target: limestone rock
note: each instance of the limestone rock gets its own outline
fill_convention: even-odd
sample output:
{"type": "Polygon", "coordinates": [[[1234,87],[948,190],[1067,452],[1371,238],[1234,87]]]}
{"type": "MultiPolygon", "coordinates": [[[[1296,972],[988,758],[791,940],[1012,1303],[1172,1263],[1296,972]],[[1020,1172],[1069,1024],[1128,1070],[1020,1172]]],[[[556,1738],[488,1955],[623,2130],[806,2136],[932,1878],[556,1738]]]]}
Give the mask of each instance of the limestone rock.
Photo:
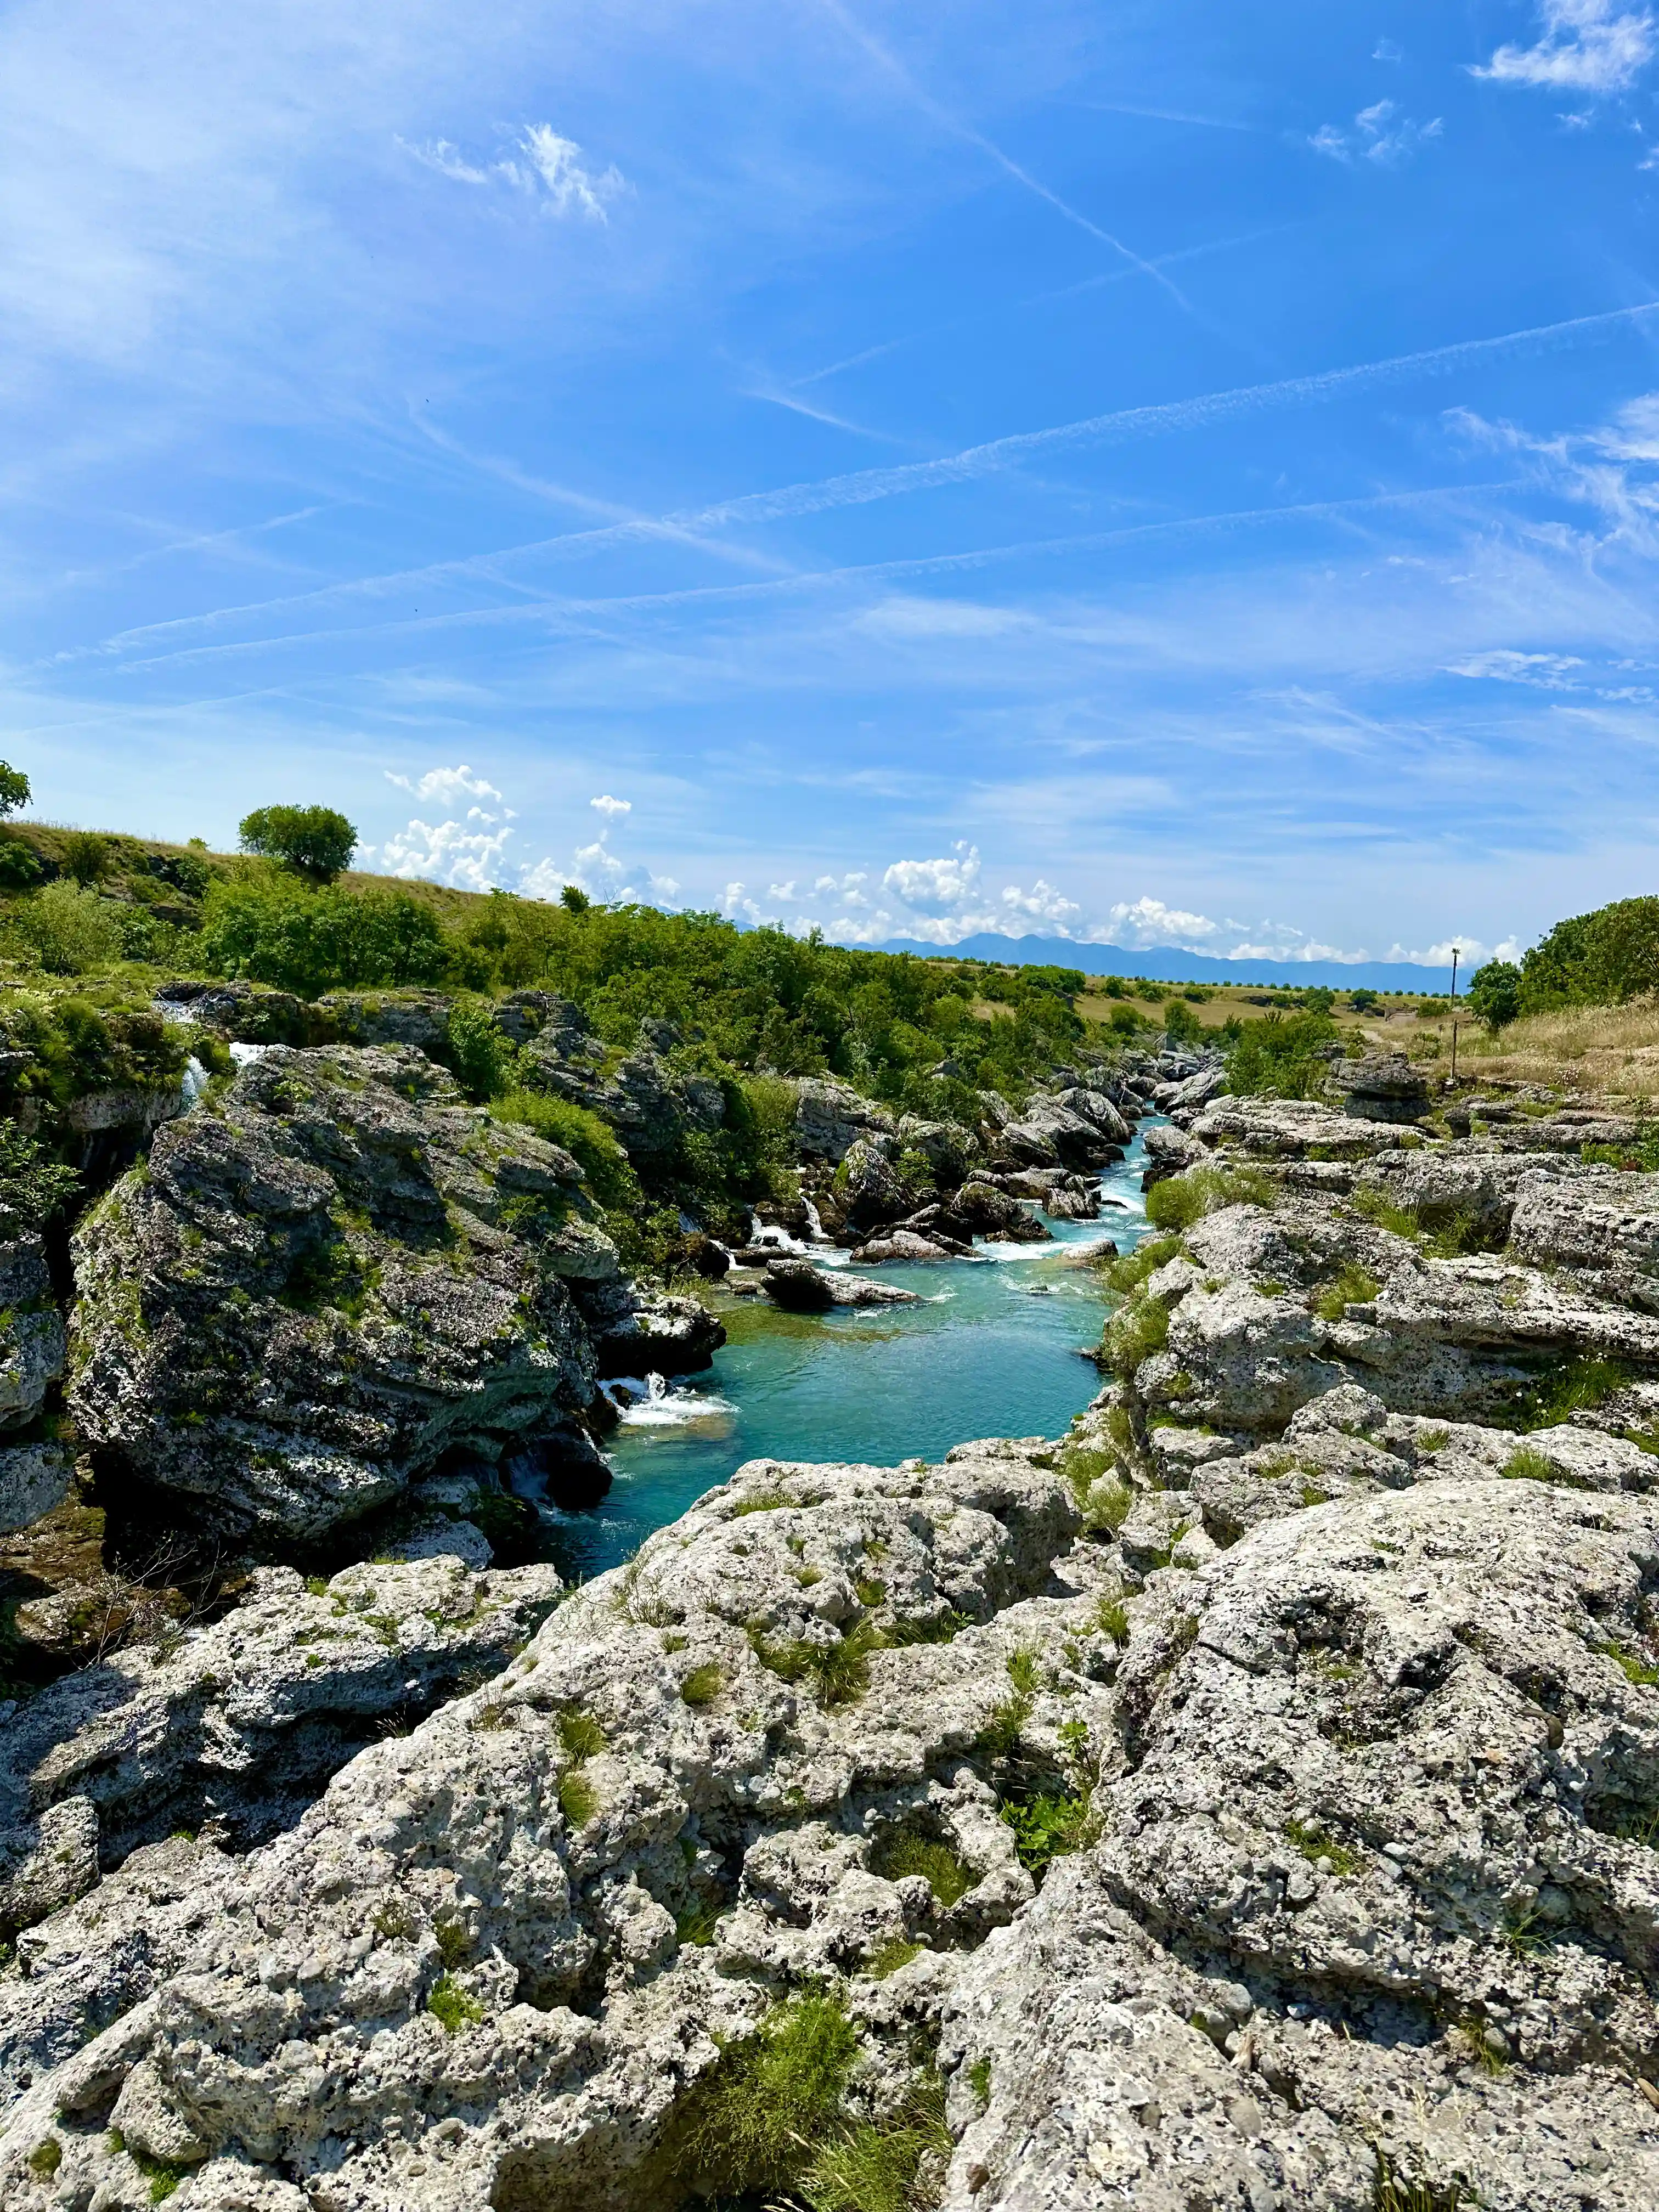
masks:
{"type": "Polygon", "coordinates": [[[1364,1117],[1338,1113],[1314,1101],[1222,1097],[1207,1108],[1191,1123],[1191,1133],[1208,1146],[1229,1143],[1246,1152],[1270,1158],[1303,1159],[1313,1154],[1333,1162],[1370,1158],[1386,1152],[1411,1148],[1425,1142],[1420,1132],[1364,1117]]]}
{"type": "Polygon", "coordinates": [[[914,1210],[915,1198],[896,1169],[897,1140],[894,1138],[860,1136],[849,1147],[835,1177],[834,1196],[848,1224],[854,1231],[866,1232],[896,1222],[914,1210]]]}
{"type": "Polygon", "coordinates": [[[559,1149],[464,1104],[442,1070],[408,1048],[273,1050],[242,1072],[216,1112],[204,1109],[161,1133],[146,1169],[131,1172],[87,1216],[76,1235],[76,1370],[70,1396],[82,1433],[111,1477],[208,1503],[216,1533],[307,1540],[388,1501],[447,1451],[497,1456],[504,1443],[582,1408],[593,1394],[592,1352],[564,1278],[588,1283],[617,1274],[615,1250],[585,1219],[579,1168],[559,1149]]]}
{"type": "Polygon", "coordinates": [[[0,1446],[0,1533],[26,1528],[62,1504],[69,1493],[73,1469],[67,1452],[47,1442],[0,1446]]]}
{"type": "Polygon", "coordinates": [[[27,1237],[0,1243],[0,1432],[26,1425],[37,1417],[50,1386],[63,1372],[65,1353],[64,1326],[52,1297],[44,1246],[39,1237],[27,1237]]]}
{"type": "Polygon", "coordinates": [[[854,1142],[871,1134],[893,1134],[896,1127],[890,1114],[848,1085],[830,1079],[805,1079],[797,1085],[795,1146],[802,1159],[821,1159],[838,1167],[854,1142]]]}
{"type": "Polygon", "coordinates": [[[919,1294],[896,1286],[875,1283],[839,1270],[819,1269],[805,1258],[769,1258],[763,1288],[773,1303],[787,1310],[805,1312],[826,1311],[836,1305],[849,1307],[920,1303],[919,1294]]]}
{"type": "MultiPolygon", "coordinates": [[[[0,1865],[21,1869],[58,1862],[65,1819],[87,1830],[70,1894],[91,1887],[100,1869],[176,1830],[210,1827],[243,1849],[292,1824],[328,1780],[390,1717],[411,1722],[465,1683],[501,1668],[553,1608],[562,1585],[550,1566],[475,1572],[451,1555],[357,1566],[311,1584],[286,1567],[257,1570],[245,1598],[225,1618],[165,1642],[138,1644],[59,1679],[0,1720],[0,1865]]],[[[15,1877],[0,1922],[27,1926],[64,1899],[43,1892],[39,1875],[15,1877]]]]}
{"type": "Polygon", "coordinates": [[[1332,1085],[1341,1095],[1344,1112],[1352,1117],[1391,1123],[1411,1123],[1429,1110],[1428,1085],[1420,1070],[1412,1066],[1403,1051],[1371,1053],[1356,1060],[1338,1061],[1332,1073],[1332,1085]]]}

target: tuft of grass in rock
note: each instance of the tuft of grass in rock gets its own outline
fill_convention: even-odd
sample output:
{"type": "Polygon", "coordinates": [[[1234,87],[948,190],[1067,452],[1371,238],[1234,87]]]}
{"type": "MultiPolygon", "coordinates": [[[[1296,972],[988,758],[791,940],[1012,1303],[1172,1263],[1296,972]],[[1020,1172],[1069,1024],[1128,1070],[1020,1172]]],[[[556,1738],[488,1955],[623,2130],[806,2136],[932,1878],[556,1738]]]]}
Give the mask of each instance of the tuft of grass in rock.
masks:
{"type": "Polygon", "coordinates": [[[715,1908],[706,1901],[698,1900],[684,1909],[676,1917],[676,1937],[682,1946],[705,1947],[711,1943],[716,1931],[719,1915],[715,1908]]]}
{"type": "Polygon", "coordinates": [[[868,1962],[866,1972],[873,1979],[887,1978],[920,1954],[924,1947],[920,1943],[900,1938],[893,1938],[881,1945],[868,1962]]]}
{"type": "Polygon", "coordinates": [[[888,1585],[883,1581],[875,1577],[866,1577],[858,1578],[853,1586],[860,1605],[868,1607],[878,1606],[885,1597],[888,1585]]]}
{"type": "Polygon", "coordinates": [[[598,1796],[591,1782],[578,1770],[572,1769],[560,1778],[557,1794],[561,1810],[571,1827],[580,1828],[592,1820],[598,1808],[598,1796]]]}
{"type": "Polygon", "coordinates": [[[590,1715],[575,1707],[559,1712],[556,1725],[562,1750],[572,1763],[579,1765],[604,1751],[606,1746],[606,1737],[599,1723],[590,1715]]]}
{"type": "Polygon", "coordinates": [[[1502,1479],[1524,1480],[1581,1489],[1587,1486],[1581,1479],[1562,1469],[1543,1452],[1530,1445],[1519,1448],[1510,1455],[1501,1470],[1502,1479]]]}
{"type": "Polygon", "coordinates": [[[155,2159],[130,2145],[125,2145],[126,2154],[149,2184],[149,2197],[152,2205],[164,2203],[173,2195],[193,2169],[185,2162],[155,2159]]]}
{"type": "Polygon", "coordinates": [[[1136,1291],[1156,1269],[1179,1254],[1182,1242],[1178,1236],[1170,1235],[1143,1240],[1130,1254],[1106,1258],[1095,1263],[1099,1267],[1109,1290],[1126,1295],[1136,1291]]]}
{"type": "Polygon", "coordinates": [[[1359,1855],[1334,1839],[1317,1826],[1293,1820],[1285,1824],[1285,1832],[1286,1838],[1308,1862],[1316,1864],[1322,1858],[1329,1862],[1332,1870],[1339,1875],[1348,1876],[1358,1871],[1362,1863],[1359,1855]]]}
{"type": "Polygon", "coordinates": [[[689,1673],[681,1685],[679,1696],[688,1706],[697,1707],[710,1704],[719,1697],[724,1686],[724,1674],[719,1664],[712,1661],[700,1664],[689,1673]]]}
{"type": "Polygon", "coordinates": [[[795,2186],[809,2212],[913,2212],[921,2201],[915,2193],[925,2160],[942,2164],[954,2146],[945,2119],[944,2086],[931,2074],[921,2077],[896,2112],[881,2122],[856,2124],[817,2151],[795,2186]]]}
{"type": "Polygon", "coordinates": [[[937,1903],[947,1911],[973,1887],[979,1879],[944,1842],[927,1838],[902,1826],[884,1829],[872,1851],[872,1870],[885,1880],[895,1881],[918,1874],[927,1881],[937,1903]]]}
{"type": "Polygon", "coordinates": [[[779,1489],[750,1493],[743,1498],[732,1510],[728,1518],[734,1518],[792,1507],[797,1502],[779,1489]]]}
{"type": "Polygon", "coordinates": [[[1041,1657],[1039,1652],[1029,1648],[1021,1648],[1009,1656],[1006,1663],[1006,1669],[1011,1683],[1018,1694],[1027,1699],[1036,1694],[1041,1684],[1041,1657]]]}
{"type": "Polygon", "coordinates": [[[988,2106],[991,2094],[992,2063],[990,2057],[982,2056],[973,2063],[968,2071],[969,2082],[979,2103],[981,2112],[988,2106]]]}
{"type": "Polygon", "coordinates": [[[838,2119],[841,2099],[859,2050],[856,2031],[834,1994],[808,1993],[769,2012],[755,2035],[725,2052],[719,2065],[694,2094],[684,2142],[683,2162],[714,2196],[789,2190],[838,2119]]]}
{"type": "Polygon", "coordinates": [[[43,2180],[48,2180],[57,2173],[62,2163],[63,2148],[55,2136],[46,2136],[32,2151],[27,2162],[30,2172],[43,2180]]]}
{"type": "Polygon", "coordinates": [[[448,1921],[436,1923],[434,1932],[441,1958],[447,1971],[451,1971],[464,1962],[471,1949],[471,1941],[464,1926],[458,1922],[448,1921]]]}
{"type": "Polygon", "coordinates": [[[1638,1653],[1633,1652],[1614,1639],[1605,1644],[1601,1647],[1604,1654],[1613,1660],[1631,1683],[1641,1686],[1659,1686],[1659,1668],[1638,1653]]]}
{"type": "Polygon", "coordinates": [[[787,1683],[811,1681],[821,1705],[827,1708],[854,1702],[869,1686],[869,1654],[885,1641],[872,1622],[860,1622],[834,1642],[797,1638],[775,1645],[757,1633],[751,1633],[750,1643],[761,1664],[787,1683]]]}
{"type": "Polygon", "coordinates": [[[1107,1635],[1121,1647],[1127,1645],[1130,1632],[1129,1620],[1126,1605],[1121,1598],[1103,1597],[1097,1603],[1091,1626],[1095,1632],[1107,1635]]]}
{"type": "Polygon", "coordinates": [[[1332,1283],[1320,1292],[1314,1301],[1314,1310],[1320,1317],[1331,1323],[1343,1320],[1348,1304],[1366,1303],[1376,1297],[1380,1286],[1375,1278],[1355,1262],[1346,1263],[1332,1283]]]}
{"type": "Polygon", "coordinates": [[[1073,1791],[1056,1786],[1026,1796],[1006,1797],[999,1805],[1000,1816],[1013,1832],[1016,1851],[1022,1866],[1039,1876],[1054,1857],[1075,1852],[1094,1838],[1095,1822],[1088,1791],[1073,1791]]]}
{"type": "Polygon", "coordinates": [[[1376,2152],[1376,2167],[1373,2187],[1374,2212],[1474,2212],[1480,2200],[1455,2179],[1443,2184],[1403,2179],[1396,2172],[1390,2160],[1379,2148],[1376,2152]]]}
{"type": "Polygon", "coordinates": [[[969,1617],[956,1608],[947,1607],[940,1614],[922,1618],[902,1618],[895,1620],[887,1632],[889,1643],[895,1646],[949,1643],[962,1630],[971,1625],[969,1617]]]}
{"type": "Polygon", "coordinates": [[[1556,1425],[1569,1420],[1574,1413],[1598,1407],[1631,1382],[1632,1372],[1620,1362],[1611,1359],[1584,1357],[1565,1362],[1535,1387],[1527,1404],[1520,1425],[1528,1430],[1556,1425]]]}
{"type": "Polygon", "coordinates": [[[483,2020],[483,2007],[447,1972],[439,1978],[428,1997],[426,2009],[437,2019],[448,2035],[454,2035],[468,2026],[478,2024],[483,2020]]]}
{"type": "Polygon", "coordinates": [[[1101,1354],[1102,1360],[1121,1381],[1130,1382],[1143,1362],[1167,1346],[1170,1316],[1166,1304],[1141,1290],[1114,1315],[1107,1323],[1102,1340],[1101,1354]]]}
{"type": "Polygon", "coordinates": [[[1450,1441],[1450,1432],[1447,1428],[1440,1427],[1424,1431],[1417,1441],[1417,1451],[1425,1455],[1433,1455],[1443,1450],[1450,1441]]]}

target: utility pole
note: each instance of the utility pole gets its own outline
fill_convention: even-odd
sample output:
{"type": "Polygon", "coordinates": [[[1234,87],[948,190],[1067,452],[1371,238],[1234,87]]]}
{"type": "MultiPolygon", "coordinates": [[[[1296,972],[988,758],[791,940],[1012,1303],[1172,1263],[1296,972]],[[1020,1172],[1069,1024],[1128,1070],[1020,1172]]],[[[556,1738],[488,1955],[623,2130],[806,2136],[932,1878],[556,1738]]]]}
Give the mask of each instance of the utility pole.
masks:
{"type": "Polygon", "coordinates": [[[1451,1006],[1451,1041],[1450,1083],[1454,1088],[1456,1081],[1456,1066],[1458,1025],[1455,1013],[1457,973],[1460,949],[1455,945],[1452,950],[1451,1006]]]}

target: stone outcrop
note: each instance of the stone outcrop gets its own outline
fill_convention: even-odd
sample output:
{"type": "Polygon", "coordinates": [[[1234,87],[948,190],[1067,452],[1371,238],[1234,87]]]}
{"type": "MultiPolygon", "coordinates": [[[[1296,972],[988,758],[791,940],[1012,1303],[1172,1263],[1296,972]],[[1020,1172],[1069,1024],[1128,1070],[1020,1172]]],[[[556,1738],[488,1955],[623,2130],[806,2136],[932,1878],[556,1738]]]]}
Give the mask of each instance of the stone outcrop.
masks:
{"type": "Polygon", "coordinates": [[[579,1300],[617,1279],[615,1249],[592,1224],[577,1164],[558,1148],[465,1105],[443,1071],[410,1048],[276,1049],[243,1070],[216,1110],[205,1107],[160,1133],[147,1166],[129,1174],[87,1218],[74,1240],[79,1291],[71,1403],[82,1435],[111,1480],[210,1504],[216,1534],[304,1542],[392,1501],[448,1453],[495,1460],[506,1444],[580,1412],[593,1395],[594,1364],[579,1300]]]}
{"type": "Polygon", "coordinates": [[[799,1312],[824,1312],[836,1306],[854,1307],[921,1303],[918,1293],[893,1285],[876,1283],[841,1270],[821,1269],[802,1257],[769,1257],[762,1288],[772,1303],[787,1310],[799,1312]]]}
{"type": "Polygon", "coordinates": [[[864,1137],[896,1134],[896,1123],[888,1111],[844,1084],[829,1078],[803,1079],[797,1085],[795,1139],[797,1151],[803,1160],[819,1160],[838,1167],[853,1145],[864,1137]]]}
{"type": "Polygon", "coordinates": [[[13,1934],[64,1902],[65,1834],[76,1838],[72,1895],[141,1845],[209,1828],[241,1850],[294,1823],[335,1771],[392,1719],[407,1727],[466,1682],[498,1672],[550,1612],[562,1586],[550,1566],[477,1572],[451,1553],[356,1566],[309,1583],[290,1568],[259,1569],[233,1612],[207,1626],[174,1630],[63,1677],[0,1720],[0,1927],[13,1934]]]}
{"type": "MultiPolygon", "coordinates": [[[[580,1106],[605,1121],[635,1165],[649,1167],[670,1161],[687,1134],[712,1134],[724,1124],[725,1100],[720,1083],[706,1074],[677,1069],[661,1050],[647,1044],[609,1066],[602,1048],[580,1015],[560,1001],[560,1010],[545,1020],[524,1050],[524,1073],[530,1085],[580,1106]]],[[[672,1033],[665,1030],[659,1042],[670,1048],[672,1033]]]]}
{"type": "Polygon", "coordinates": [[[1429,1087],[1421,1070],[1412,1064],[1403,1052],[1379,1052],[1334,1064],[1331,1085],[1340,1097],[1344,1112],[1352,1117],[1392,1123],[1413,1123],[1430,1109],[1429,1087]]]}
{"type": "Polygon", "coordinates": [[[44,1248],[39,1237],[25,1237],[0,1243],[0,1531],[21,1528],[53,1508],[65,1494],[70,1474],[66,1455],[49,1441],[20,1435],[39,1419],[49,1389],[64,1371],[66,1346],[63,1321],[53,1297],[44,1248]]]}

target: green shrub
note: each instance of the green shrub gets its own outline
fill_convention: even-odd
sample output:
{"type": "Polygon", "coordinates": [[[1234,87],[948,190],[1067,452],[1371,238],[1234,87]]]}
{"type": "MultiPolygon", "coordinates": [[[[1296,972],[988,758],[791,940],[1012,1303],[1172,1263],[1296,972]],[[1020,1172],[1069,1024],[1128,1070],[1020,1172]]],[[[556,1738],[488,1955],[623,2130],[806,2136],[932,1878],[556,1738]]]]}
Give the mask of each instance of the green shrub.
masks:
{"type": "Polygon", "coordinates": [[[446,1972],[438,1980],[428,1999],[427,2010],[437,2018],[447,2035],[454,2035],[468,2026],[478,2024],[483,2020],[483,2007],[446,1972]]]}
{"type": "Polygon", "coordinates": [[[866,1970],[872,1979],[886,1979],[921,1953],[923,1947],[921,1943],[902,1938],[892,1938],[880,1945],[869,1960],[866,1970]]]}
{"type": "Polygon", "coordinates": [[[448,951],[434,911],[404,892],[351,891],[337,885],[318,889],[274,869],[211,884],[205,902],[198,956],[208,972],[262,981],[311,1000],[331,990],[434,984],[445,975],[448,951]]]}
{"type": "Polygon", "coordinates": [[[1144,1238],[1130,1253],[1116,1257],[1107,1255],[1099,1263],[1109,1289],[1126,1294],[1139,1287],[1157,1268],[1180,1253],[1182,1242],[1177,1235],[1144,1238]]]}
{"type": "Polygon", "coordinates": [[[1358,1871],[1362,1863],[1358,1855],[1315,1826],[1293,1820],[1285,1824],[1285,1834],[1296,1850],[1311,1863],[1326,1858],[1337,1875],[1348,1876],[1358,1871]]]}
{"type": "Polygon", "coordinates": [[[0,832],[0,890],[10,891],[25,890],[39,881],[43,872],[41,862],[32,846],[14,834],[0,832]]]}
{"type": "Polygon", "coordinates": [[[459,1000],[452,1008],[447,1019],[445,1058],[465,1092],[476,1103],[492,1101],[511,1087],[517,1072],[519,1057],[515,1048],[496,1024],[492,1007],[486,1000],[459,1000]]]}
{"type": "Polygon", "coordinates": [[[1031,1873],[1040,1874],[1054,1856],[1067,1855],[1085,1847],[1092,1838],[1094,1821],[1088,1793],[1054,1787],[1027,1796],[1011,1796],[1000,1802],[1000,1815],[1013,1832],[1018,1861],[1031,1873]]]}
{"type": "Polygon", "coordinates": [[[115,908],[93,891],[65,879],[50,884],[18,904],[9,917],[11,932],[29,949],[41,967],[54,974],[81,975],[111,967],[122,958],[124,947],[115,908]]]}
{"type": "Polygon", "coordinates": [[[1659,897],[1649,896],[1624,900],[1557,924],[1540,942],[1525,953],[1521,964],[1520,1012],[1529,1014],[1566,1005],[1616,1005],[1659,988],[1659,897]]]}
{"type": "Polygon", "coordinates": [[[1130,1632],[1128,1617],[1126,1607],[1121,1598],[1102,1598],[1097,1604],[1093,1626],[1097,1632],[1109,1636],[1121,1647],[1127,1645],[1130,1632]]]}
{"type": "Polygon", "coordinates": [[[1324,1048],[1337,1042],[1336,1027],[1327,1011],[1308,1011],[1286,1016],[1276,1009],[1243,1027],[1228,1054],[1228,1081],[1233,1094],[1315,1099],[1322,1095],[1329,1074],[1331,1057],[1324,1048]]]}
{"type": "Polygon", "coordinates": [[[1466,1001],[1472,1014],[1494,1033],[1516,1020],[1522,1012],[1522,970],[1512,963],[1496,959],[1474,970],[1466,1001]]]}
{"type": "Polygon", "coordinates": [[[1189,1006],[1182,999],[1171,999],[1164,1008],[1164,1031],[1171,1043],[1177,1045],[1197,1038],[1202,1035],[1202,1024],[1189,1006]]]}
{"type": "Polygon", "coordinates": [[[64,1208],[80,1184],[76,1170],[51,1160],[36,1139],[26,1134],[14,1121],[0,1121],[0,1237],[41,1231],[64,1208]]]}
{"type": "Polygon", "coordinates": [[[319,884],[330,884],[348,866],[358,840],[356,828],[341,812],[324,806],[270,805],[253,811],[240,822],[239,833],[242,849],[272,860],[319,884]]]}
{"type": "Polygon", "coordinates": [[[751,1635],[751,1645],[762,1665],[787,1682],[811,1681],[821,1705],[832,1707],[853,1702],[869,1686],[868,1654],[884,1642],[874,1625],[864,1620],[837,1639],[828,1642],[803,1638],[773,1645],[758,1634],[751,1635]]]}
{"type": "Polygon", "coordinates": [[[635,1206],[641,1201],[640,1187],[624,1152],[607,1124],[592,1111],[575,1104],[529,1089],[514,1088],[495,1102],[492,1109],[499,1120],[529,1128],[537,1135],[565,1149],[575,1158],[595,1198],[607,1210],[635,1206]]]}
{"type": "Polygon", "coordinates": [[[64,872],[79,884],[94,887],[111,872],[113,864],[113,851],[109,839],[94,832],[76,830],[64,837],[62,851],[62,864],[64,872]]]}
{"type": "Polygon", "coordinates": [[[1181,1232],[1205,1216],[1234,1204],[1249,1204],[1271,1210],[1278,1194],[1270,1179],[1258,1171],[1200,1165],[1156,1183],[1146,1194],[1146,1218],[1156,1229],[1181,1232]]]}
{"type": "Polygon", "coordinates": [[[1141,1292],[1119,1310],[1108,1322],[1102,1340],[1102,1357],[1113,1373],[1124,1382],[1131,1382],[1143,1362],[1167,1346],[1170,1311],[1161,1300],[1141,1292]]]}

